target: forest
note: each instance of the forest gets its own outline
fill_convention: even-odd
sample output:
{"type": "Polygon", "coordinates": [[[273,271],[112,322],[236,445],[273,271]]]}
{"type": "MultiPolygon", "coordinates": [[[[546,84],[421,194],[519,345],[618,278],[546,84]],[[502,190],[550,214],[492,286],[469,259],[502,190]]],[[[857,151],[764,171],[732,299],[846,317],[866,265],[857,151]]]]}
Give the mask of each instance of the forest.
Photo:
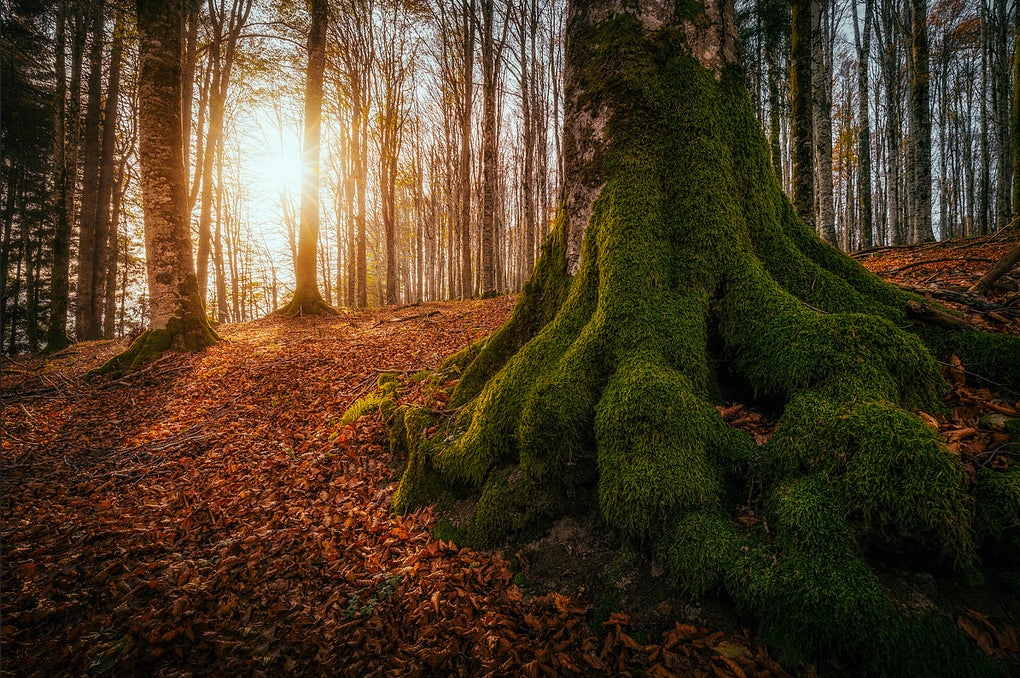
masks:
{"type": "Polygon", "coordinates": [[[254,675],[1007,676],[1020,668],[1020,201],[1020,5],[1002,0],[450,0],[2,0],[0,334],[3,359],[1,486],[4,675],[254,675]]]}
{"type": "MultiPolygon", "coordinates": [[[[356,308],[520,290],[548,233],[560,194],[564,9],[562,2],[336,2],[328,20],[322,113],[321,212],[316,265],[324,299],[329,304],[356,308]]],[[[799,213],[844,251],[992,233],[1011,223],[1017,203],[1015,72],[1015,10],[1004,1],[938,0],[918,19],[905,1],[819,3],[809,26],[811,81],[794,91],[791,75],[791,2],[737,2],[744,61],[757,116],[767,131],[773,165],[791,197],[797,176],[811,177],[799,213]],[[793,120],[793,98],[807,95],[800,122],[793,120]]],[[[62,348],[62,332],[77,340],[136,335],[147,323],[147,295],[137,146],[138,50],[131,5],[117,0],[49,2],[6,0],[3,7],[3,224],[0,290],[4,352],[62,348]]],[[[246,321],[278,309],[294,289],[301,183],[301,127],[306,43],[310,19],[305,2],[189,2],[182,60],[190,226],[198,281],[211,318],[218,322],[246,321]]]]}

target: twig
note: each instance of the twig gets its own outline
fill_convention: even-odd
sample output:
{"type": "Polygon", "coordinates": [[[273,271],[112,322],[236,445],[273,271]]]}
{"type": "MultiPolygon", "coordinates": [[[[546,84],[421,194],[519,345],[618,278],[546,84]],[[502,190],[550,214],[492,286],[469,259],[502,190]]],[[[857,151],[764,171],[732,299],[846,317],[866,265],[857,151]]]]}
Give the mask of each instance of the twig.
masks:
{"type": "Polygon", "coordinates": [[[441,311],[437,310],[427,312],[408,316],[403,316],[390,319],[380,319],[370,326],[373,328],[385,323],[395,323],[404,322],[416,319],[432,317],[438,315],[440,315],[441,311]]]}
{"type": "Polygon", "coordinates": [[[902,272],[906,270],[931,264],[958,261],[962,261],[984,263],[992,263],[994,260],[982,257],[943,257],[934,259],[913,262],[909,264],[893,269],[875,271],[876,274],[885,275],[889,275],[902,272]]]}

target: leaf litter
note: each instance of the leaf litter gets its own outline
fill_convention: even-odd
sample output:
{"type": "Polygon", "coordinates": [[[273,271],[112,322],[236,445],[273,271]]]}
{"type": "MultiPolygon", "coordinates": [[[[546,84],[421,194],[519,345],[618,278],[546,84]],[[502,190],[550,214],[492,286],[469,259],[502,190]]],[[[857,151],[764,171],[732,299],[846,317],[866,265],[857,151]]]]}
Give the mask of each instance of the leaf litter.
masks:
{"type": "Polygon", "coordinates": [[[442,358],[493,330],[507,319],[515,299],[504,297],[483,301],[427,304],[325,318],[271,319],[220,328],[225,341],[197,355],[167,355],[145,374],[119,382],[83,380],[84,372],[123,348],[123,343],[94,341],[50,357],[26,356],[9,362],[4,372],[2,514],[3,675],[303,675],[683,675],[722,676],[781,675],[783,670],[747,632],[727,634],[677,623],[655,642],[638,642],[626,616],[614,615],[605,627],[592,628],[589,604],[573,595],[552,592],[536,595],[516,585],[507,555],[477,551],[434,537],[434,515],[427,509],[399,517],[387,510],[394,486],[384,425],[375,416],[340,427],[340,415],[386,371],[412,372],[438,366],[442,358]]]}
{"type": "MultiPolygon", "coordinates": [[[[487,334],[507,320],[515,298],[424,304],[318,318],[271,319],[220,328],[225,341],[197,355],[165,355],[144,372],[116,381],[84,382],[83,373],[124,348],[120,342],[86,342],[49,357],[32,356],[6,360],[2,417],[2,675],[45,676],[61,674],[182,676],[198,674],[479,675],[788,676],[751,633],[728,624],[695,624],[665,601],[655,605],[659,632],[649,635],[647,618],[617,609],[601,620],[585,587],[545,591],[519,582],[526,556],[481,552],[435,537],[435,519],[430,508],[397,517],[387,510],[394,485],[384,424],[375,415],[341,427],[344,409],[373,388],[379,373],[434,369],[444,357],[487,334]]],[[[972,479],[980,466],[1005,468],[1016,458],[1015,444],[990,415],[1017,418],[1020,404],[969,380],[953,361],[944,369],[953,390],[944,413],[917,412],[962,460],[972,479]]],[[[957,294],[1010,244],[990,239],[873,252],[862,263],[898,284],[929,292],[952,307],[940,290],[957,294]]],[[[1009,613],[995,615],[960,606],[956,624],[989,654],[1012,661],[1020,660],[1020,627],[1009,613]]],[[[993,330],[1019,333],[1015,271],[987,296],[998,310],[962,308],[971,322],[993,330]]],[[[717,408],[729,425],[749,431],[758,444],[766,443],[778,424],[749,404],[727,403],[717,408]]],[[[443,408],[443,388],[425,394],[420,385],[407,395],[443,408]]],[[[759,521],[749,503],[738,519],[759,521]]]]}

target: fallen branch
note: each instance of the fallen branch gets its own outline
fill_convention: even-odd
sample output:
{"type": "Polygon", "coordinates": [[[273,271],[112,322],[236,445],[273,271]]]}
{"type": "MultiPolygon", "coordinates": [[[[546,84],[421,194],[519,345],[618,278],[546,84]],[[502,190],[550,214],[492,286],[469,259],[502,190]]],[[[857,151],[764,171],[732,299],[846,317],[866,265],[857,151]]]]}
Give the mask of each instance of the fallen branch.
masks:
{"type": "Polygon", "coordinates": [[[960,261],[987,263],[993,262],[993,260],[982,257],[945,257],[940,258],[913,262],[909,264],[893,269],[874,271],[880,275],[890,275],[914,268],[937,263],[960,261]]]}
{"type": "Polygon", "coordinates": [[[994,264],[968,291],[973,294],[984,294],[998,280],[1020,261],[1020,244],[1017,244],[994,264]]]}
{"type": "Polygon", "coordinates": [[[375,327],[385,323],[395,323],[404,322],[416,319],[432,317],[440,314],[439,309],[427,312],[408,316],[403,316],[390,319],[381,319],[375,322],[371,327],[375,327]]]}
{"type": "Polygon", "coordinates": [[[911,301],[907,303],[905,308],[907,315],[925,324],[943,327],[949,329],[962,329],[969,330],[974,328],[970,323],[963,319],[928,306],[915,301],[911,301]]]}
{"type": "Polygon", "coordinates": [[[1020,311],[976,297],[968,293],[948,290],[932,287],[918,287],[901,285],[900,288],[923,295],[929,295],[936,298],[961,304],[982,312],[995,312],[1008,316],[1020,317],[1020,311]]]}

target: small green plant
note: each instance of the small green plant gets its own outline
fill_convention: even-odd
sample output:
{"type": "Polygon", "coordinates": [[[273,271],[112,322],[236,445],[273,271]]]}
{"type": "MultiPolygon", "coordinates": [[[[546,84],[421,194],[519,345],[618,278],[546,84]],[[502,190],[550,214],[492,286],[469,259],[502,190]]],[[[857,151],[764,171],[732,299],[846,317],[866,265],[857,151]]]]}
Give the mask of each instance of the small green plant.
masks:
{"type": "Polygon", "coordinates": [[[343,617],[346,622],[358,616],[371,616],[380,602],[392,596],[403,578],[402,574],[393,573],[385,575],[375,592],[362,602],[359,593],[355,593],[348,602],[343,612],[343,617]]]}

